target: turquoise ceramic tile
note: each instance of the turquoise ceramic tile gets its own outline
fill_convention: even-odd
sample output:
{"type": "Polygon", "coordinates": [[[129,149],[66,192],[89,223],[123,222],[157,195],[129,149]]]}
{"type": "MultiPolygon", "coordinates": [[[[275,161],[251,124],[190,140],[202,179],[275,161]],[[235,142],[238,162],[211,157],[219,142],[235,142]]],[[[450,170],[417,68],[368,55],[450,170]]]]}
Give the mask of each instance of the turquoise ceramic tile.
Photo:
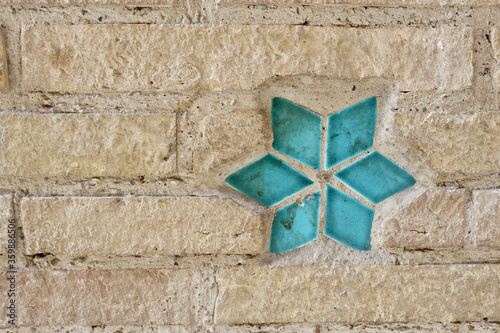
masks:
{"type": "Polygon", "coordinates": [[[371,97],[333,114],[328,117],[327,130],[326,165],[326,169],[329,169],[372,148],[376,122],[377,112],[377,106],[376,97],[371,97]]]}
{"type": "Polygon", "coordinates": [[[269,248],[269,252],[280,253],[285,252],[302,246],[318,238],[318,229],[320,206],[320,201],[321,191],[317,191],[307,196],[302,199],[302,206],[295,202],[280,209],[276,212],[272,227],[271,238],[269,248]]]}
{"type": "Polygon", "coordinates": [[[392,161],[378,152],[374,151],[361,159],[336,173],[335,176],[340,180],[374,204],[378,204],[387,198],[411,186],[415,183],[415,179],[407,172],[392,161]]]}
{"type": "Polygon", "coordinates": [[[327,184],[326,211],[326,217],[324,234],[329,237],[345,245],[358,250],[369,250],[371,247],[371,230],[374,214],[374,210],[355,199],[327,184]]]}
{"type": "Polygon", "coordinates": [[[273,146],[275,150],[292,158],[312,168],[319,170],[321,161],[321,145],[322,117],[286,99],[275,97],[272,101],[272,128],[274,137],[273,146]]]}
{"type": "Polygon", "coordinates": [[[271,154],[268,154],[233,172],[230,176],[226,178],[226,183],[240,192],[266,206],[272,206],[315,183],[277,157],[271,154]]]}

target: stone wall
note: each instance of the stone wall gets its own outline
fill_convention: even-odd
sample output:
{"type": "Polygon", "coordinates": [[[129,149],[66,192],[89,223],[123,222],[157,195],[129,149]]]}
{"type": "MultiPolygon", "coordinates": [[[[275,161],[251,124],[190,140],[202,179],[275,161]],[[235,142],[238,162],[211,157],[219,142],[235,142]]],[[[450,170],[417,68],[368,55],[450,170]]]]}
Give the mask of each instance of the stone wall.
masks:
{"type": "Polygon", "coordinates": [[[500,19],[499,0],[1,0],[0,9],[0,281],[0,328],[5,332],[397,332],[500,332],[500,19]],[[273,150],[271,98],[285,98],[325,117],[371,96],[377,96],[378,114],[373,147],[410,173],[417,183],[375,206],[327,173],[316,174],[285,155],[277,156],[318,183],[294,195],[286,203],[294,202],[329,182],[375,210],[369,251],[356,251],[323,235],[326,214],[320,213],[318,240],[279,255],[268,250],[274,215],[285,203],[266,208],[224,183],[229,174],[273,150]],[[7,307],[13,298],[16,305],[14,327],[7,307]],[[15,228],[15,250],[9,252],[9,234],[15,228]],[[8,289],[15,287],[15,296],[9,296],[8,289]]]}

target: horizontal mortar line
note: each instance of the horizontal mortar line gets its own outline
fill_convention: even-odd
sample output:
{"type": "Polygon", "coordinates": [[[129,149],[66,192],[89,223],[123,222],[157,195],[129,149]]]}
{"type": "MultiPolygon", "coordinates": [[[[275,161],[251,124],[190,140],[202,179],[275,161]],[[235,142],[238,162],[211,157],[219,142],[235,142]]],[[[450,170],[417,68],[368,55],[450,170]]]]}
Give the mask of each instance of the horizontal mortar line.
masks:
{"type": "MultiPolygon", "coordinates": [[[[92,196],[70,195],[64,196],[66,195],[46,196],[32,195],[26,194],[28,195],[22,195],[20,199],[28,198],[33,199],[38,198],[43,199],[52,198],[56,199],[63,198],[217,198],[226,199],[224,198],[230,199],[234,201],[231,197],[218,194],[196,195],[153,195],[155,194],[142,195],[138,194],[138,195],[131,194],[121,195],[114,195],[116,196],[106,194],[101,196],[92,196]]],[[[12,193],[5,193],[10,195],[12,193]]]]}
{"type": "Polygon", "coordinates": [[[159,112],[151,111],[127,111],[123,112],[119,111],[112,112],[108,111],[108,112],[104,111],[100,112],[92,111],[53,111],[41,112],[38,110],[34,111],[0,111],[0,115],[63,115],[61,114],[68,115],[177,115],[177,112],[173,111],[157,111],[159,112]]]}

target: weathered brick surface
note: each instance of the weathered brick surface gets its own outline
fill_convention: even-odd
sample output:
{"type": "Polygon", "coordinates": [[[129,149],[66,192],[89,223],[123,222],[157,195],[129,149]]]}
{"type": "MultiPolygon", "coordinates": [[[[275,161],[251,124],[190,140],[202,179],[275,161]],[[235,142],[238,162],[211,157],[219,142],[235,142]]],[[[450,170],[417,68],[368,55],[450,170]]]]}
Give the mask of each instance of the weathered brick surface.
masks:
{"type": "Polygon", "coordinates": [[[472,37],[470,28],[432,28],[428,29],[400,28],[369,29],[363,30],[332,27],[273,26],[215,26],[111,25],[36,25],[24,27],[22,37],[23,86],[25,90],[60,91],[118,91],[141,90],[145,91],[166,90],[172,91],[189,90],[241,90],[252,89],[272,75],[316,74],[352,79],[368,77],[389,77],[399,83],[402,90],[425,90],[439,88],[448,90],[461,89],[471,85],[472,71],[472,37]]]}
{"type": "Polygon", "coordinates": [[[230,269],[222,271],[217,279],[220,290],[216,310],[216,322],[222,324],[309,322],[390,322],[479,321],[486,317],[492,321],[498,321],[500,317],[500,266],[496,265],[484,266],[480,265],[446,266],[393,267],[342,267],[331,269],[301,268],[297,267],[230,269]]]}
{"type": "Polygon", "coordinates": [[[405,5],[418,6],[422,5],[427,6],[449,6],[454,5],[475,6],[496,5],[498,4],[497,0],[235,0],[219,0],[219,3],[251,3],[273,5],[312,5],[317,4],[330,5],[341,4],[364,5],[405,5]]]}
{"type": "Polygon", "coordinates": [[[473,114],[469,113],[459,114],[451,114],[415,112],[411,113],[398,113],[395,117],[395,126],[410,144],[413,147],[417,148],[422,159],[426,160],[435,171],[446,174],[484,175],[498,173],[498,166],[500,162],[500,152],[498,148],[500,144],[500,112],[486,112],[473,114]]]}
{"type": "Polygon", "coordinates": [[[468,195],[466,190],[442,190],[436,189],[426,191],[412,202],[411,204],[389,220],[385,222],[382,228],[382,246],[391,247],[398,247],[412,249],[433,248],[464,247],[466,240],[466,229],[467,225],[466,206],[468,195]]]}
{"type": "Polygon", "coordinates": [[[484,190],[482,191],[474,191],[473,197],[474,199],[474,207],[476,223],[476,245],[479,247],[496,248],[500,248],[500,190],[484,190]]]}
{"type": "Polygon", "coordinates": [[[493,72],[493,81],[497,89],[500,90],[500,28],[496,28],[492,29],[491,37],[491,41],[493,49],[493,53],[494,57],[497,62],[497,63],[493,72]]]}
{"type": "Polygon", "coordinates": [[[263,143],[264,137],[264,118],[257,110],[241,109],[234,109],[229,105],[214,102],[201,99],[189,111],[182,115],[179,124],[180,128],[178,141],[179,171],[199,173],[206,172],[238,157],[250,150],[263,143]]]}
{"type": "MultiPolygon", "coordinates": [[[[75,325],[89,326],[96,325],[155,325],[178,324],[191,325],[194,319],[193,305],[198,273],[187,270],[96,270],[74,271],[34,271],[17,273],[16,297],[18,321],[20,326],[75,325]]],[[[0,323],[2,327],[6,327],[5,316],[1,316],[0,323]]],[[[4,273],[1,280],[6,280],[4,273]]]]}
{"type": "Polygon", "coordinates": [[[0,143],[0,176],[11,176],[43,177],[50,176],[164,176],[176,172],[175,139],[175,115],[152,114],[148,115],[106,115],[88,114],[84,115],[64,114],[43,115],[39,114],[2,114],[0,118],[0,143]]]}
{"type": "Polygon", "coordinates": [[[0,91],[7,91],[8,89],[8,75],[7,56],[6,51],[2,34],[0,34],[0,91]]]}
{"type": "Polygon", "coordinates": [[[2,0],[2,5],[91,5],[95,4],[116,5],[179,5],[179,0],[2,0]]]}
{"type": "Polygon", "coordinates": [[[97,254],[105,255],[109,254],[122,255],[149,254],[155,253],[176,255],[185,254],[213,254],[246,253],[253,254],[265,251],[264,231],[265,227],[265,217],[236,204],[233,200],[214,197],[111,197],[98,198],[24,198],[21,204],[22,218],[28,254],[44,253],[82,255],[97,254]]]}
{"type": "Polygon", "coordinates": [[[0,195],[0,254],[5,254],[7,251],[8,229],[8,221],[13,218],[13,214],[12,195],[0,195]]]}

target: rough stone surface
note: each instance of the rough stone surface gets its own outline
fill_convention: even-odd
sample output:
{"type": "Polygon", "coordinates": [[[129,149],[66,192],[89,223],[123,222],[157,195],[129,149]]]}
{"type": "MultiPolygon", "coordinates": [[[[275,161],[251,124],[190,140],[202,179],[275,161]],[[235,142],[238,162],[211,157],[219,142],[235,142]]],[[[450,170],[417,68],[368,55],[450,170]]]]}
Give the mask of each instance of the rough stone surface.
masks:
{"type": "Polygon", "coordinates": [[[479,247],[496,248],[500,248],[500,190],[484,190],[482,191],[474,191],[473,197],[474,199],[474,205],[476,224],[476,245],[479,247]]]}
{"type": "Polygon", "coordinates": [[[212,103],[202,98],[187,112],[180,116],[179,151],[179,167],[180,171],[199,173],[206,172],[238,157],[260,144],[264,138],[264,126],[263,117],[257,110],[235,109],[230,105],[212,103]]]}
{"type": "Polygon", "coordinates": [[[13,204],[11,195],[0,195],[0,254],[5,254],[7,251],[8,229],[8,221],[13,218],[13,204]]]}
{"type": "Polygon", "coordinates": [[[34,114],[2,114],[0,118],[0,143],[0,175],[9,176],[43,177],[56,176],[165,176],[176,172],[175,137],[175,115],[165,114],[135,115],[102,115],[93,114],[79,115],[57,114],[48,115],[34,114]]]}
{"type": "Polygon", "coordinates": [[[355,5],[405,5],[418,6],[422,5],[427,6],[450,6],[454,5],[473,6],[498,5],[497,0],[235,0],[218,0],[219,3],[252,3],[272,5],[313,5],[317,4],[332,5],[350,4],[355,5]]]}
{"type": "Polygon", "coordinates": [[[389,247],[397,247],[410,249],[463,247],[466,242],[466,229],[467,225],[466,206],[468,198],[468,192],[465,190],[427,190],[417,198],[411,204],[389,220],[385,222],[382,228],[382,246],[389,247]]]}
{"type": "Polygon", "coordinates": [[[220,291],[216,307],[216,324],[237,324],[323,322],[442,322],[479,321],[486,317],[492,321],[498,321],[500,317],[500,266],[465,265],[461,266],[372,267],[359,267],[327,269],[313,269],[305,267],[228,269],[221,272],[217,279],[220,291]]]}
{"type": "Polygon", "coordinates": [[[28,254],[44,253],[82,255],[111,254],[119,255],[160,254],[182,255],[189,254],[255,254],[265,251],[265,217],[240,206],[231,200],[215,197],[100,197],[98,198],[24,198],[21,204],[21,211],[28,254]]]}
{"type": "Polygon", "coordinates": [[[495,69],[493,73],[493,81],[497,89],[500,90],[500,28],[496,28],[492,29],[491,37],[491,41],[493,49],[493,55],[496,61],[497,61],[495,69]]]}
{"type": "MultiPolygon", "coordinates": [[[[40,271],[18,272],[16,286],[18,292],[16,296],[18,325],[23,326],[72,325],[90,326],[95,325],[157,325],[180,324],[189,325],[193,323],[195,314],[192,307],[195,297],[195,288],[199,288],[198,273],[187,270],[139,270],[95,270],[73,271],[40,271]]],[[[1,316],[0,323],[1,327],[6,327],[5,316],[1,316]]],[[[4,273],[1,280],[6,280],[4,273]]]]}
{"type": "Polygon", "coordinates": [[[500,152],[498,148],[500,144],[500,112],[491,112],[455,114],[430,113],[422,112],[414,112],[412,113],[396,113],[395,118],[395,125],[409,145],[417,150],[420,157],[428,162],[432,169],[439,173],[448,174],[488,175],[498,173],[498,166],[500,162],[500,152]]]}
{"type": "Polygon", "coordinates": [[[56,6],[65,5],[91,5],[95,4],[100,5],[179,5],[179,0],[2,0],[2,5],[58,5],[56,6]]]}
{"type": "Polygon", "coordinates": [[[0,91],[7,91],[9,86],[8,77],[7,56],[3,38],[1,33],[0,35],[0,91]]]}
{"type": "Polygon", "coordinates": [[[399,83],[402,90],[428,90],[437,88],[449,90],[462,89],[472,84],[472,36],[470,28],[431,28],[427,29],[399,28],[369,29],[363,30],[332,27],[273,26],[218,26],[110,25],[35,25],[24,27],[22,37],[23,88],[27,90],[58,91],[119,91],[140,90],[144,91],[165,90],[170,91],[193,90],[246,90],[257,86],[267,78],[276,75],[314,74],[353,79],[368,77],[389,77],[399,83]]]}

